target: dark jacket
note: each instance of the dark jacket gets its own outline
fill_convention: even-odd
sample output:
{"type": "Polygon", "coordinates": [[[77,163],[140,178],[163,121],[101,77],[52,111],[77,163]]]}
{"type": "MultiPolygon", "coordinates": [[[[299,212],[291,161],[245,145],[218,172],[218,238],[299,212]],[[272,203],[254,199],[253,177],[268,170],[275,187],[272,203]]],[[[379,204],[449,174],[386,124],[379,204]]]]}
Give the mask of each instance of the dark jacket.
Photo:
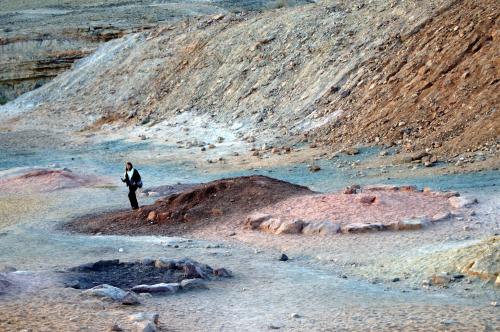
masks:
{"type": "Polygon", "coordinates": [[[130,186],[137,187],[142,187],[142,182],[141,177],[138,171],[134,168],[133,173],[131,178],[130,180],[126,171],[125,174],[125,179],[121,180],[124,182],[130,187],[130,186]]]}

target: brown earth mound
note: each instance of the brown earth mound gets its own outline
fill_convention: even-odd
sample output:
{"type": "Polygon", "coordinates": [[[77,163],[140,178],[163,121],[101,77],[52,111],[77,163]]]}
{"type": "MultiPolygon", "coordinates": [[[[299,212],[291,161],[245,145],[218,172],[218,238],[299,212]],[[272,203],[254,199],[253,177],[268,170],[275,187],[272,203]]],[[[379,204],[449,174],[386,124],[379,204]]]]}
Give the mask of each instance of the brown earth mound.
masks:
{"type": "Polygon", "coordinates": [[[98,215],[93,215],[78,219],[64,227],[69,230],[90,233],[132,234],[136,235],[145,234],[180,234],[190,229],[210,226],[212,222],[229,220],[233,218],[240,218],[250,212],[290,197],[314,193],[307,188],[263,176],[248,176],[214,181],[206,184],[199,185],[182,193],[157,200],[153,205],[146,206],[137,211],[114,212],[98,215]]]}
{"type": "Polygon", "coordinates": [[[437,155],[452,156],[470,151],[491,154],[497,153],[500,134],[500,113],[498,109],[500,102],[500,78],[499,74],[500,56],[500,2],[493,0],[477,1],[459,1],[408,35],[397,35],[383,47],[383,56],[372,59],[361,74],[359,83],[341,96],[334,91],[321,101],[323,112],[339,115],[337,119],[319,130],[317,137],[328,144],[339,143],[348,145],[374,143],[395,145],[408,152],[429,149],[437,155]]]}
{"type": "Polygon", "coordinates": [[[277,234],[329,235],[340,232],[347,233],[387,230],[413,230],[420,229],[436,222],[452,218],[454,214],[474,204],[475,200],[454,196],[458,193],[444,193],[418,190],[411,186],[367,186],[363,188],[355,186],[342,193],[317,194],[304,187],[262,176],[250,176],[213,181],[158,200],[154,204],[142,207],[139,211],[123,211],[92,215],[77,219],[63,227],[68,230],[89,233],[124,234],[132,235],[149,234],[179,235],[193,231],[210,232],[252,230],[257,230],[277,234]],[[456,201],[462,202],[459,206],[456,201]]]}

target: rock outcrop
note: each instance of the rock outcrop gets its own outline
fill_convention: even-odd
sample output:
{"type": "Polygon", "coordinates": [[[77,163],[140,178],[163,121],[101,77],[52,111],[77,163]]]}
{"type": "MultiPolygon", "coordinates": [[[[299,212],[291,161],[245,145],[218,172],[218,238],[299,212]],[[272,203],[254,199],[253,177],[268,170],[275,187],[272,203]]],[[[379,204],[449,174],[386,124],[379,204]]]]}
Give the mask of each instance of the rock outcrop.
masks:
{"type": "MultiPolygon", "coordinates": [[[[160,4],[152,0],[146,0],[136,4],[123,0],[83,2],[58,3],[56,7],[34,1],[21,1],[5,0],[0,9],[0,104],[13,99],[23,93],[38,88],[63,72],[71,68],[74,62],[92,53],[100,44],[129,34],[151,29],[159,23],[172,22],[188,17],[226,13],[232,11],[269,9],[275,7],[275,1],[227,1],[219,2],[193,1],[186,2],[164,1],[160,4]]],[[[305,1],[290,1],[291,6],[305,1]]]]}

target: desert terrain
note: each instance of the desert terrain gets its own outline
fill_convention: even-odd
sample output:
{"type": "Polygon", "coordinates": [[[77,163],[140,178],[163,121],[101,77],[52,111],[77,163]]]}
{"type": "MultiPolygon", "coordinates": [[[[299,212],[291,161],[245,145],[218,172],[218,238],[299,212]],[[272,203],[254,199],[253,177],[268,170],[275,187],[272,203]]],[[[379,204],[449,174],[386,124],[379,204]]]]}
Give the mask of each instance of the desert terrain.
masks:
{"type": "Polygon", "coordinates": [[[0,107],[0,331],[500,331],[500,122],[498,110],[500,106],[500,4],[496,0],[384,1],[181,1],[94,1],[38,2],[26,0],[3,2],[0,16],[0,90],[6,103],[0,107]],[[131,211],[125,184],[120,180],[127,160],[141,173],[144,186],[136,192],[141,208],[131,211]],[[50,53],[58,64],[41,71],[35,68],[50,53]]]}

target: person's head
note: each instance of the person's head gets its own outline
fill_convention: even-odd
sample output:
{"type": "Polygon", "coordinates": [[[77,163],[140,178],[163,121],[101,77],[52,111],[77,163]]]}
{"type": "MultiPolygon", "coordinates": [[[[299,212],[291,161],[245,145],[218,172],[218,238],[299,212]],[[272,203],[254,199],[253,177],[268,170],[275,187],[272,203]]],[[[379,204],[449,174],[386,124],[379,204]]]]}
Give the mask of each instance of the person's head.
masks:
{"type": "Polygon", "coordinates": [[[126,162],[125,167],[126,165],[126,170],[130,171],[133,167],[132,163],[130,162],[126,162]]]}

